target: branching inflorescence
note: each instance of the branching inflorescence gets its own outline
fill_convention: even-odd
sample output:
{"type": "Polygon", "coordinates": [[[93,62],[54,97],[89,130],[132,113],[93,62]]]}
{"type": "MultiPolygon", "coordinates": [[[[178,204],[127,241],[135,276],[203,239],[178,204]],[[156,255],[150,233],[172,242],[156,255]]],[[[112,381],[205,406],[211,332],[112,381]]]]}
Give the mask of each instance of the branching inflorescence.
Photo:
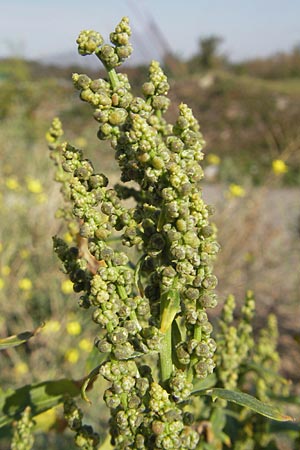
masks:
{"type": "Polygon", "coordinates": [[[111,141],[121,172],[121,183],[111,188],[107,176],[95,172],[92,163],[84,157],[83,152],[63,140],[63,132],[59,120],[55,118],[48,133],[48,138],[51,155],[57,167],[56,179],[61,183],[65,204],[58,214],[65,220],[73,239],[71,246],[59,237],[54,237],[54,247],[74,285],[74,292],[81,292],[80,307],[91,308],[93,321],[99,325],[99,334],[94,344],[107,358],[99,369],[102,376],[112,384],[103,397],[111,412],[111,428],[112,442],[116,449],[195,449],[201,437],[192,424],[191,414],[186,410],[195,379],[204,379],[214,370],[215,341],[211,338],[212,326],[205,311],[216,306],[214,290],[217,281],[212,272],[212,261],[219,248],[215,238],[215,229],[209,221],[211,210],[203,201],[199,184],[203,174],[200,164],[204,142],[197,122],[187,105],[181,104],[175,125],[168,124],[164,116],[170,102],[167,96],[170,85],[158,62],[152,61],[149,70],[149,80],[142,85],[143,97],[133,96],[127,75],[114,71],[133,52],[129,43],[130,29],[128,19],[124,17],[110,36],[111,44],[105,44],[101,35],[94,31],[82,31],[77,40],[79,53],[83,55],[95,54],[102,62],[109,78],[92,80],[86,74],[73,74],[73,81],[81,99],[92,106],[94,117],[99,124],[98,138],[111,141]],[[127,247],[135,247],[135,261],[129,260],[127,247]],[[157,357],[159,371],[150,367],[157,357]],[[120,237],[122,245],[114,246],[115,236],[120,237]],[[130,208],[126,199],[131,199],[130,208]]]}

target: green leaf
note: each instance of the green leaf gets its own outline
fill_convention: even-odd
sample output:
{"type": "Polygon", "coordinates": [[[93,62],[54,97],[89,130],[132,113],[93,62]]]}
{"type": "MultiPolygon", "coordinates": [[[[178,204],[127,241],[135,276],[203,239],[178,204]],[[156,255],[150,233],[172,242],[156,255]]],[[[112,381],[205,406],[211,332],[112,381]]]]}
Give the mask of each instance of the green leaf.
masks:
{"type": "Polygon", "coordinates": [[[180,306],[180,300],[179,291],[176,289],[171,289],[165,292],[161,296],[161,318],[160,331],[165,334],[169,329],[175,317],[179,310],[180,306]]]}
{"type": "Polygon", "coordinates": [[[37,415],[63,402],[65,395],[67,394],[72,397],[80,396],[80,393],[82,382],[78,382],[68,379],[63,379],[55,381],[47,381],[31,385],[27,385],[15,390],[10,389],[8,392],[0,392],[0,428],[13,422],[16,418],[18,419],[21,413],[25,408],[26,406],[30,406],[32,416],[37,415]]]}
{"type": "Polygon", "coordinates": [[[288,433],[290,432],[299,434],[300,430],[300,423],[290,422],[272,422],[270,425],[269,431],[272,433],[279,433],[283,432],[284,433],[288,433]]]}
{"type": "MultiPolygon", "coordinates": [[[[86,377],[81,389],[81,395],[82,399],[91,404],[92,403],[88,398],[86,394],[86,391],[89,387],[91,383],[93,384],[94,382],[98,377],[102,362],[100,364],[90,372],[88,376],[86,377]]],[[[103,354],[107,356],[107,353],[103,354]]],[[[106,359],[105,357],[104,361],[106,359]]]]}
{"type": "MultiPolygon", "coordinates": [[[[199,392],[199,391],[203,391],[211,388],[214,387],[217,381],[217,378],[215,374],[213,373],[209,375],[204,379],[198,380],[198,379],[195,381],[193,390],[191,394],[192,395],[197,395],[199,392]]],[[[202,392],[200,392],[200,393],[201,396],[202,392]]]]}
{"type": "Polygon", "coordinates": [[[101,367],[103,363],[107,360],[109,356],[109,352],[103,353],[101,353],[99,358],[99,351],[97,350],[98,357],[97,358],[97,366],[90,371],[89,375],[88,375],[84,378],[83,383],[81,389],[81,395],[82,399],[89,403],[91,403],[86,394],[86,391],[91,389],[99,374],[100,367],[101,367]]]}
{"type": "Polygon", "coordinates": [[[34,330],[32,331],[28,331],[24,332],[4,338],[0,339],[0,350],[3,350],[11,347],[15,347],[20,345],[26,342],[32,337],[34,336],[43,328],[44,324],[41,325],[34,330]]]}
{"type": "Polygon", "coordinates": [[[274,407],[268,404],[264,403],[252,396],[248,394],[242,392],[229,390],[220,388],[214,388],[205,391],[199,392],[198,391],[199,395],[207,395],[211,396],[213,400],[218,398],[249,408],[257,413],[274,420],[281,421],[291,421],[296,420],[291,417],[283,414],[274,407]]]}

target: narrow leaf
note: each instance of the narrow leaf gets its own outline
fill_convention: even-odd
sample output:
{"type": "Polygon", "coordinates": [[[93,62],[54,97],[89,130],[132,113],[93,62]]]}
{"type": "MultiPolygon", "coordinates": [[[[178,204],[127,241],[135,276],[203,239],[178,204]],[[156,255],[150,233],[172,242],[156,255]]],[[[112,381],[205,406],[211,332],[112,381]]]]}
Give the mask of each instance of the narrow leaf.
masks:
{"type": "Polygon", "coordinates": [[[257,413],[274,420],[281,421],[291,421],[296,420],[291,417],[283,414],[274,407],[268,404],[264,403],[252,396],[248,394],[242,392],[229,390],[220,388],[216,388],[204,391],[198,393],[201,395],[210,395],[213,399],[220,398],[239,405],[249,408],[257,413]]]}
{"type": "Polygon", "coordinates": [[[160,331],[165,334],[169,329],[175,317],[179,310],[180,306],[180,298],[178,290],[174,289],[170,289],[169,291],[164,292],[161,296],[161,318],[160,331]]]}
{"type": "MultiPolygon", "coordinates": [[[[196,396],[199,391],[203,391],[210,388],[214,387],[217,381],[216,375],[213,373],[209,375],[204,379],[202,380],[196,380],[195,385],[194,383],[194,388],[191,394],[196,396]]],[[[200,396],[202,393],[203,392],[200,392],[200,396]]]]}
{"type": "Polygon", "coordinates": [[[32,337],[34,336],[43,328],[44,324],[43,324],[32,331],[28,331],[24,332],[4,338],[0,339],[0,350],[3,350],[11,347],[15,347],[20,345],[26,342],[32,337]]]}
{"type": "Polygon", "coordinates": [[[81,391],[81,395],[82,399],[91,404],[92,403],[89,399],[86,394],[86,390],[87,390],[90,384],[90,383],[94,383],[94,382],[97,378],[99,374],[99,369],[100,371],[101,364],[100,364],[90,372],[90,373],[86,378],[82,386],[81,391]]]}
{"type": "Polygon", "coordinates": [[[32,385],[27,385],[18,389],[0,393],[0,403],[1,407],[0,414],[0,428],[11,423],[14,420],[20,416],[25,407],[30,406],[32,416],[37,415],[63,402],[65,395],[67,394],[73,397],[79,396],[82,382],[78,382],[68,379],[62,379],[55,381],[47,381],[32,385]]]}

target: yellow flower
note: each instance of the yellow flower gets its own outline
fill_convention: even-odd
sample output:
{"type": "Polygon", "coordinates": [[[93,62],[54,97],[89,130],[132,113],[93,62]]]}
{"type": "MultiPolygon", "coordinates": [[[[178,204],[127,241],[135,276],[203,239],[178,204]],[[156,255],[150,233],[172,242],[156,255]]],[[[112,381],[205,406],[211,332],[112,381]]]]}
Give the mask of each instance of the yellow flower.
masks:
{"type": "Polygon", "coordinates": [[[215,154],[211,153],[207,155],[207,162],[210,164],[215,165],[219,165],[221,160],[219,156],[215,154]]]}
{"type": "Polygon", "coordinates": [[[244,197],[246,194],[245,189],[241,186],[237,184],[233,184],[232,182],[229,187],[229,195],[232,197],[244,197]]]}
{"type": "Polygon", "coordinates": [[[72,321],[72,322],[67,323],[66,327],[68,335],[77,335],[81,333],[81,327],[80,323],[76,321],[72,321]]]}
{"type": "Polygon", "coordinates": [[[30,291],[32,288],[32,281],[28,278],[25,277],[25,278],[20,279],[18,283],[18,286],[21,290],[26,291],[30,291]]]}
{"type": "Polygon", "coordinates": [[[288,168],[286,164],[283,160],[279,159],[277,159],[272,161],[272,169],[276,176],[277,175],[281,175],[287,172],[288,170],[288,168]]]}
{"type": "Polygon", "coordinates": [[[39,194],[38,194],[36,198],[37,202],[37,203],[41,204],[46,203],[46,202],[48,198],[46,194],[45,193],[41,193],[39,194]]]}
{"type": "Polygon", "coordinates": [[[77,349],[73,348],[68,350],[67,350],[65,354],[65,358],[69,363],[74,364],[79,360],[79,351],[77,349]]]}
{"type": "Polygon", "coordinates": [[[28,191],[35,194],[39,194],[42,193],[43,189],[41,182],[37,179],[36,179],[29,177],[26,181],[28,191]]]}
{"type": "Polygon", "coordinates": [[[253,253],[249,251],[245,253],[244,258],[245,262],[249,263],[253,263],[255,259],[255,257],[253,253]]]}
{"type": "Polygon", "coordinates": [[[63,236],[64,239],[66,243],[70,243],[69,244],[73,242],[73,238],[70,232],[66,232],[63,236]]]}
{"type": "Polygon", "coordinates": [[[3,289],[5,284],[3,279],[1,277],[0,280],[0,290],[2,290],[3,289]]]}
{"type": "Polygon", "coordinates": [[[76,138],[74,142],[75,146],[80,147],[78,148],[82,148],[86,147],[87,143],[86,139],[83,137],[79,137],[77,138],[76,138]]]}
{"type": "Polygon", "coordinates": [[[7,178],[5,183],[8,189],[13,190],[18,190],[20,187],[19,183],[16,177],[12,176],[7,178]]]}
{"type": "Polygon", "coordinates": [[[88,339],[84,338],[80,340],[79,344],[79,348],[84,351],[89,352],[93,349],[93,343],[88,339]]]}
{"type": "Polygon", "coordinates": [[[71,280],[63,280],[61,284],[61,291],[65,294],[69,294],[73,292],[73,282],[72,284],[71,280]]]}
{"type": "Polygon", "coordinates": [[[20,362],[15,365],[14,370],[17,375],[23,375],[29,372],[29,370],[28,365],[24,362],[20,362]]]}
{"type": "Polygon", "coordinates": [[[54,136],[53,137],[49,131],[47,132],[46,132],[45,136],[46,140],[48,143],[52,143],[55,142],[56,138],[54,136]]]}
{"type": "Polygon", "coordinates": [[[11,268],[7,265],[6,265],[2,267],[1,270],[1,274],[4,276],[8,276],[11,272],[11,268]]]}
{"type": "Polygon", "coordinates": [[[59,321],[55,320],[50,320],[45,324],[44,331],[47,333],[55,333],[59,331],[61,326],[59,321]]]}
{"type": "Polygon", "coordinates": [[[22,259],[26,259],[28,258],[30,254],[29,249],[28,251],[25,247],[24,249],[21,249],[19,253],[21,258],[22,259]]]}

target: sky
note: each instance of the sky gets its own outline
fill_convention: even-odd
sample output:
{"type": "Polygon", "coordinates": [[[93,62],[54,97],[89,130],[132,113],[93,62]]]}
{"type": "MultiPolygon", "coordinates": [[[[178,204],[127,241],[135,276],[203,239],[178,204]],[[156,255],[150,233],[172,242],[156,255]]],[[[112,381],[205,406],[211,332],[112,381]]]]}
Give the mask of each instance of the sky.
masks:
{"type": "Polygon", "coordinates": [[[197,52],[199,38],[216,35],[224,39],[221,49],[233,61],[266,56],[281,51],[291,50],[296,44],[300,44],[300,0],[120,0],[0,0],[0,57],[15,54],[31,59],[37,59],[57,55],[77,54],[75,40],[81,29],[96,29],[107,39],[110,33],[124,14],[130,17],[136,51],[132,59],[137,62],[151,58],[160,59],[164,45],[181,58],[186,59],[197,52]],[[159,27],[153,31],[151,24],[155,23],[159,27]]]}

